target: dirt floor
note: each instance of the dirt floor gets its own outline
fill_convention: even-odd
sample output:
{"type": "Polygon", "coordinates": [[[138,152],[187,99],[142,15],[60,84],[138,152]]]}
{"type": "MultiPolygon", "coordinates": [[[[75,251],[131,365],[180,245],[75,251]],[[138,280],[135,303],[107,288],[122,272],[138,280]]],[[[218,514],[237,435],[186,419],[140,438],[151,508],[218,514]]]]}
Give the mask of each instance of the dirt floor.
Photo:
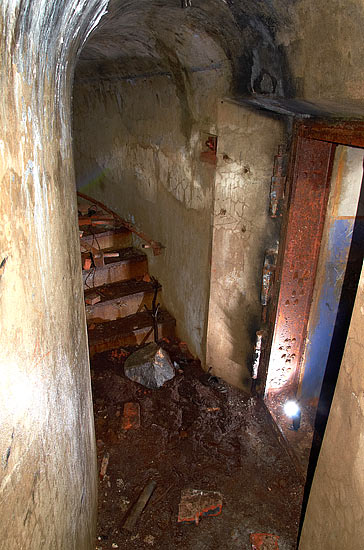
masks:
{"type": "Polygon", "coordinates": [[[156,390],[149,390],[127,379],[123,373],[123,363],[127,355],[122,350],[95,355],[92,362],[92,375],[99,470],[104,457],[109,457],[106,475],[99,482],[99,509],[96,548],[104,550],[113,548],[130,549],[251,550],[249,535],[253,533],[270,533],[279,535],[279,550],[291,550],[295,548],[303,488],[288,457],[279,445],[266,416],[266,411],[260,402],[227,385],[225,394],[216,384],[210,385],[198,362],[190,358],[185,348],[177,343],[164,342],[164,346],[179,366],[175,378],[156,390]],[[177,523],[178,506],[183,489],[219,491],[223,498],[222,513],[215,517],[202,518],[198,525],[177,523]],[[132,506],[149,480],[155,480],[158,485],[131,534],[121,527],[132,506]],[[123,426],[123,409],[126,402],[140,403],[141,428],[125,430],[123,426]]]}

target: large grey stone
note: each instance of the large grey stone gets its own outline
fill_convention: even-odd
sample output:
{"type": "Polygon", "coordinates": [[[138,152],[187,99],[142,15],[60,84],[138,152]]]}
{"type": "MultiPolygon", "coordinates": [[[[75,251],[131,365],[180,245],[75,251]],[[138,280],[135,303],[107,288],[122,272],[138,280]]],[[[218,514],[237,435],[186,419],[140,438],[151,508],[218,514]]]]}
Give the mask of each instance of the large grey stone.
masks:
{"type": "Polygon", "coordinates": [[[172,379],[175,375],[175,370],[170,359],[168,352],[164,350],[155,343],[151,343],[146,346],[138,350],[130,355],[125,362],[124,367],[125,375],[130,379],[150,389],[155,389],[160,387],[167,381],[172,379]]]}

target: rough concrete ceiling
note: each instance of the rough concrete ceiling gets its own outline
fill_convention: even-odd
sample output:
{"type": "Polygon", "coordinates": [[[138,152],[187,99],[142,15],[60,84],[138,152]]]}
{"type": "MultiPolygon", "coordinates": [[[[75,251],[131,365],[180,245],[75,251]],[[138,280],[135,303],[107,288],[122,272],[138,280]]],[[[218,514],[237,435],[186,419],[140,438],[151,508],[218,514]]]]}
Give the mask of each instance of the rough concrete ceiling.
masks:
{"type": "Polygon", "coordinates": [[[291,88],[288,68],[282,48],[277,42],[276,37],[280,24],[288,25],[287,14],[287,2],[275,2],[274,7],[271,0],[252,1],[230,0],[192,0],[192,6],[185,9],[181,8],[181,0],[111,0],[109,11],[89,40],[81,54],[77,74],[79,78],[96,78],[107,79],[116,74],[121,75],[141,74],[146,72],[171,71],[177,66],[186,72],[213,65],[218,70],[224,63],[232,66],[234,91],[241,93],[254,91],[290,95],[291,88]]]}

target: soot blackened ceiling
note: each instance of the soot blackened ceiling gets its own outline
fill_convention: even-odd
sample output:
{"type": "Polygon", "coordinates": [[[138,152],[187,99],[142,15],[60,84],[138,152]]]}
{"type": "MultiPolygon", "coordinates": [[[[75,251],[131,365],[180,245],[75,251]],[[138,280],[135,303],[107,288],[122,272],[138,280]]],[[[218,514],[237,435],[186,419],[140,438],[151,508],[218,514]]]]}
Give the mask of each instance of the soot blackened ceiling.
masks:
{"type": "Polygon", "coordinates": [[[286,96],[292,96],[291,80],[284,52],[276,38],[280,25],[288,25],[286,2],[257,1],[225,0],[192,0],[192,6],[182,8],[182,0],[112,0],[108,12],[88,41],[81,54],[75,78],[85,79],[108,80],[136,75],[166,73],[177,79],[182,70],[184,74],[210,67],[217,69],[228,66],[232,73],[232,93],[247,94],[253,93],[286,96]]]}

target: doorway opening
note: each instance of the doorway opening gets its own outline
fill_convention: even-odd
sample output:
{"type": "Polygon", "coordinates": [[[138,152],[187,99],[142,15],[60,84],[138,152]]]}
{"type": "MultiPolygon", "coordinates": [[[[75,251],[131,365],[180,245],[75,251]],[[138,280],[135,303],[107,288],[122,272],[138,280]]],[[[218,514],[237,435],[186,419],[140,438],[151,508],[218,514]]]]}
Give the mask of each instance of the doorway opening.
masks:
{"type": "Polygon", "coordinates": [[[279,287],[276,291],[276,304],[265,394],[265,400],[287,444],[298,471],[306,481],[306,501],[316,464],[341,362],[363,260],[363,147],[360,124],[313,123],[297,123],[291,165],[292,185],[288,212],[285,222],[277,276],[279,287]],[[285,409],[285,405],[292,402],[299,407],[295,422],[285,409]]]}

